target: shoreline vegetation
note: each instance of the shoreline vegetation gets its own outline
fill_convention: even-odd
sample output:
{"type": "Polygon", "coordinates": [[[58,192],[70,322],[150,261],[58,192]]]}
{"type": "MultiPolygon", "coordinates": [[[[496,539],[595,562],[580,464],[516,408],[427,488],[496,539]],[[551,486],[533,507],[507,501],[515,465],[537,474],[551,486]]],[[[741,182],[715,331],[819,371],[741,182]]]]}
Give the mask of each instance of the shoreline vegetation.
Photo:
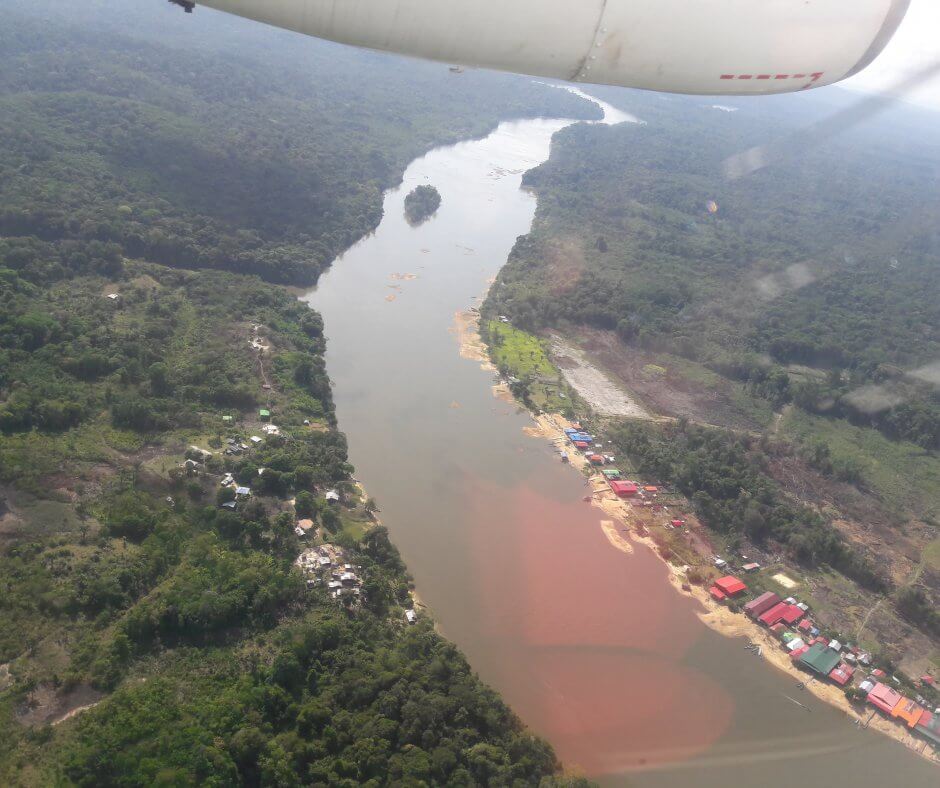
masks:
{"type": "MultiPolygon", "coordinates": [[[[640,545],[657,555],[668,570],[667,579],[679,593],[692,599],[700,609],[695,613],[705,625],[726,637],[747,637],[750,643],[761,647],[763,658],[775,668],[798,680],[802,686],[817,698],[837,708],[858,725],[876,730],[892,738],[931,762],[940,764],[940,755],[925,740],[908,733],[899,723],[885,718],[869,707],[851,703],[842,690],[834,685],[814,679],[794,665],[778,640],[756,622],[711,598],[704,578],[691,583],[685,567],[674,563],[675,557],[669,546],[654,534],[631,506],[610,493],[605,480],[580,452],[568,450],[569,465],[586,477],[585,483],[591,487],[590,503],[604,514],[600,527],[613,548],[630,555],[640,545]]],[[[557,450],[564,447],[565,429],[573,426],[573,413],[538,412],[504,381],[493,385],[493,395],[503,401],[513,402],[528,411],[535,424],[523,430],[529,436],[546,442],[557,450]]],[[[494,348],[481,336],[481,312],[476,307],[456,313],[454,329],[461,357],[478,362],[485,371],[500,372],[493,362],[494,348]]],[[[692,508],[686,501],[685,509],[689,512],[692,508]]]]}

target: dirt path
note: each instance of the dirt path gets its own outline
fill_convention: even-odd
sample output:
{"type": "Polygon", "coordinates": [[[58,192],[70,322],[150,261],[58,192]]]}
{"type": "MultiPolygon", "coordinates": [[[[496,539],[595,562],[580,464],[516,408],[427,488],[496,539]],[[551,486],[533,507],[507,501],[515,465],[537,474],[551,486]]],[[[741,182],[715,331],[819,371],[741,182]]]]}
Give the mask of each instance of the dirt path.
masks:
{"type": "Polygon", "coordinates": [[[257,324],[252,326],[252,333],[249,345],[257,352],[257,357],[260,375],[262,380],[263,388],[267,393],[266,402],[267,406],[270,407],[273,390],[273,386],[267,374],[264,362],[264,356],[266,352],[270,350],[270,345],[265,344],[259,333],[261,326],[257,324]]]}
{"type": "Polygon", "coordinates": [[[879,599],[869,610],[865,617],[859,626],[855,634],[854,640],[858,642],[861,636],[861,634],[865,629],[869,620],[871,617],[881,605],[884,599],[879,599]]]}
{"type": "Polygon", "coordinates": [[[781,410],[780,412],[775,414],[773,424],[769,432],[770,435],[777,436],[782,422],[792,409],[792,404],[786,404],[781,410]]]}

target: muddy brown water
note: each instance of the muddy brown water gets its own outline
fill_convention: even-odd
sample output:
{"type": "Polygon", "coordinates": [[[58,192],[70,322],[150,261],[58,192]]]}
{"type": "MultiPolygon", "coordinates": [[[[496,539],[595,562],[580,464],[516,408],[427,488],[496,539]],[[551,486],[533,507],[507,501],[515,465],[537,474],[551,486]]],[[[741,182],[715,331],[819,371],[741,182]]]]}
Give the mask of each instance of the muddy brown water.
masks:
{"type": "MultiPolygon", "coordinates": [[[[562,465],[546,442],[523,434],[529,416],[492,396],[493,375],[460,356],[453,330],[455,313],[475,303],[507,257],[516,237],[529,231],[536,198],[520,189],[521,173],[547,159],[552,135],[571,121],[543,119],[504,123],[488,137],[435,150],[410,164],[401,186],[385,195],[385,216],[377,230],[342,255],[304,299],[323,314],[328,338],[327,358],[340,426],[345,431],[358,476],[381,506],[381,515],[444,634],[458,644],[482,679],[497,689],[530,728],[549,739],[567,767],[578,769],[607,785],[778,785],[885,784],[901,776],[906,787],[937,785],[939,771],[889,738],[856,728],[844,714],[796,688],[796,681],[744,650],[745,640],[722,637],[700,623],[694,603],[674,590],[659,559],[641,545],[630,556],[613,548],[602,532],[598,511],[582,502],[585,484],[576,471],[562,465]],[[443,203],[432,219],[414,228],[404,219],[403,199],[412,188],[426,182],[438,187],[443,203]]],[[[630,119],[607,106],[609,123],[630,119]]]]}

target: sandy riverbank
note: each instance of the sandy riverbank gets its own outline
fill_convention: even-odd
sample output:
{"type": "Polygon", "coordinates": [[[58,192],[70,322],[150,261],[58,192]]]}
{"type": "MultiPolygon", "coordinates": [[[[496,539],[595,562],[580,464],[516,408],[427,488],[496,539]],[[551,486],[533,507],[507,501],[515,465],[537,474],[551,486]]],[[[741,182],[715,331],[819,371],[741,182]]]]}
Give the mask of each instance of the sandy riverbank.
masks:
{"type": "MultiPolygon", "coordinates": [[[[669,571],[669,579],[679,593],[693,597],[699,604],[698,616],[705,625],[725,636],[745,638],[761,646],[762,658],[794,679],[792,701],[803,704],[807,692],[841,710],[855,723],[877,730],[894,739],[933,763],[940,763],[940,756],[922,739],[914,736],[900,723],[885,718],[869,706],[855,706],[848,701],[841,688],[827,682],[814,679],[791,662],[789,655],[768,631],[741,613],[736,613],[713,600],[704,587],[688,584],[684,569],[663,559],[652,537],[641,533],[648,533],[645,525],[641,523],[635,509],[614,495],[601,475],[595,472],[581,452],[567,451],[570,465],[585,477],[585,496],[590,496],[590,504],[597,507],[605,514],[599,525],[613,548],[632,554],[635,545],[644,545],[659,556],[669,571]]],[[[455,332],[462,357],[480,362],[484,369],[493,370],[486,347],[479,334],[479,313],[469,310],[455,316],[455,332]]],[[[560,414],[533,414],[534,425],[525,428],[526,434],[534,438],[545,440],[558,449],[567,448],[564,429],[573,425],[560,414]]],[[[513,398],[506,385],[495,385],[493,394],[501,399],[513,398]]]]}
{"type": "Polygon", "coordinates": [[[491,371],[496,370],[489,357],[487,348],[480,335],[479,328],[480,317],[478,312],[473,309],[455,312],[454,325],[452,330],[457,340],[460,354],[462,358],[479,362],[484,370],[491,371]]]}

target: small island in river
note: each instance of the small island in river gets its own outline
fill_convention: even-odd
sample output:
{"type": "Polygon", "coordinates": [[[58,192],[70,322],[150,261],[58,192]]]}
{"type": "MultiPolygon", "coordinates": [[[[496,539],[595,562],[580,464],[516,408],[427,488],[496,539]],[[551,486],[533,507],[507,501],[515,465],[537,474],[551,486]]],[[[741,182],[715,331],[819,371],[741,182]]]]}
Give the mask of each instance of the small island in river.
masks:
{"type": "Polygon", "coordinates": [[[404,203],[405,215],[410,224],[418,225],[430,218],[437,210],[441,203],[441,196],[437,189],[430,185],[421,185],[412,190],[406,197],[404,203]]]}

